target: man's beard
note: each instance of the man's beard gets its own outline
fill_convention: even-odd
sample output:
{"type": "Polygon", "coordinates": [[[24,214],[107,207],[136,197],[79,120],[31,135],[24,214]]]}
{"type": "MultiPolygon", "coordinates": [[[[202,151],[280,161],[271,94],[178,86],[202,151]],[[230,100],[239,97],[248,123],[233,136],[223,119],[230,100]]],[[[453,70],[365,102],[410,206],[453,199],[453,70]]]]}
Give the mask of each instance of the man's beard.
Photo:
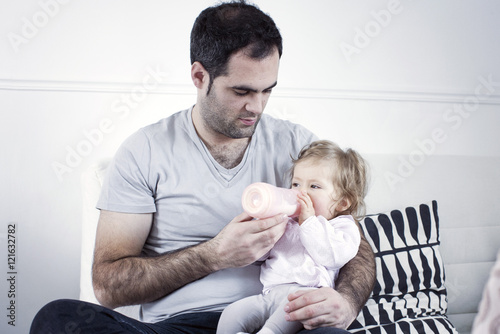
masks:
{"type": "Polygon", "coordinates": [[[201,106],[200,114],[209,129],[217,133],[232,139],[247,138],[252,136],[260,120],[262,114],[257,115],[248,112],[235,116],[228,117],[228,115],[233,115],[233,113],[229,111],[224,107],[218,103],[214,92],[212,89],[206,100],[201,106]],[[244,126],[238,118],[257,118],[254,124],[250,126],[244,126]]]}

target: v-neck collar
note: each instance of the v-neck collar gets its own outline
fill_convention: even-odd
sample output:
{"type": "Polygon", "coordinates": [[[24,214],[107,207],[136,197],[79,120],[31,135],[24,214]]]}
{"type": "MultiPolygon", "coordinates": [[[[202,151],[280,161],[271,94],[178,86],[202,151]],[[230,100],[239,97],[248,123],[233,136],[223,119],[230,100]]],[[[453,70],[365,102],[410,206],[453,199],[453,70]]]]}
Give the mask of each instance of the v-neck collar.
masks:
{"type": "Polygon", "coordinates": [[[211,172],[215,179],[225,187],[229,187],[239,179],[248,165],[247,161],[250,156],[250,152],[254,152],[255,142],[253,135],[245,150],[244,156],[238,165],[230,169],[228,169],[218,163],[213,157],[205,144],[196,131],[192,118],[192,112],[194,107],[193,105],[187,113],[188,121],[188,127],[190,135],[193,141],[198,148],[211,172]]]}

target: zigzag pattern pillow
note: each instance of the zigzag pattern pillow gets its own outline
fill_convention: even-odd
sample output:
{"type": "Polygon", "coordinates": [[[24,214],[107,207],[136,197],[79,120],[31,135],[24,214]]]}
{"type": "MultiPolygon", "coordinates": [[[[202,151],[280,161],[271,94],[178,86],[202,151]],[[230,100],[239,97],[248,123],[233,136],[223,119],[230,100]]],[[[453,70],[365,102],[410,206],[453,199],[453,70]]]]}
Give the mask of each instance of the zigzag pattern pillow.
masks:
{"type": "Polygon", "coordinates": [[[445,273],[439,250],[439,222],[437,208],[437,201],[427,204],[422,204],[415,208],[410,206],[404,210],[395,210],[385,214],[369,215],[360,223],[366,238],[374,250],[377,270],[377,277],[374,289],[369,300],[349,329],[351,333],[366,334],[376,334],[380,333],[391,334],[424,333],[458,333],[446,317],[447,303],[446,290],[444,285],[445,273]]]}

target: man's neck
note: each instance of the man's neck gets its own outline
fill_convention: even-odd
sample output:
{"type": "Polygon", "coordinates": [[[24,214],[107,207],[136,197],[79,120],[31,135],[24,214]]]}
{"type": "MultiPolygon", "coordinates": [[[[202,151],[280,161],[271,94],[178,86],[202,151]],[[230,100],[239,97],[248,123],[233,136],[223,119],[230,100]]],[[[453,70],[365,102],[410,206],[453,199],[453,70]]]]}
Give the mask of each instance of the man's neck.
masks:
{"type": "Polygon", "coordinates": [[[242,160],[249,142],[249,138],[246,138],[246,141],[238,140],[234,140],[225,144],[212,145],[205,141],[204,142],[210,153],[215,160],[222,166],[227,169],[235,168],[242,160]]]}
{"type": "Polygon", "coordinates": [[[223,167],[229,169],[236,167],[242,160],[251,138],[230,138],[220,134],[216,133],[204,126],[204,124],[196,110],[193,108],[192,117],[193,124],[198,135],[205,145],[214,159],[223,167]]]}

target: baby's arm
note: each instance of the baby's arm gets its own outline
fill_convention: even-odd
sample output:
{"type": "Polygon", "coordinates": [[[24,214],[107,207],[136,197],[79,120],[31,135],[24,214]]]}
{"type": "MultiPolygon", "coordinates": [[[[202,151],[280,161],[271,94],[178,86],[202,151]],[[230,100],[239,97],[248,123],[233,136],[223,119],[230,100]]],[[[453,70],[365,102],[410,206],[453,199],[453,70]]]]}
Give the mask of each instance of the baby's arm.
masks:
{"type": "Polygon", "coordinates": [[[303,245],[314,260],[318,263],[328,268],[335,269],[339,269],[354,257],[357,253],[360,242],[360,233],[357,224],[351,216],[340,216],[331,221],[326,220],[323,216],[312,217],[306,221],[300,228],[300,239],[303,245]]]}
{"type": "Polygon", "coordinates": [[[310,217],[315,215],[315,210],[312,202],[310,197],[309,196],[306,191],[301,191],[298,195],[298,201],[300,204],[300,211],[298,223],[300,225],[310,217]]]}

